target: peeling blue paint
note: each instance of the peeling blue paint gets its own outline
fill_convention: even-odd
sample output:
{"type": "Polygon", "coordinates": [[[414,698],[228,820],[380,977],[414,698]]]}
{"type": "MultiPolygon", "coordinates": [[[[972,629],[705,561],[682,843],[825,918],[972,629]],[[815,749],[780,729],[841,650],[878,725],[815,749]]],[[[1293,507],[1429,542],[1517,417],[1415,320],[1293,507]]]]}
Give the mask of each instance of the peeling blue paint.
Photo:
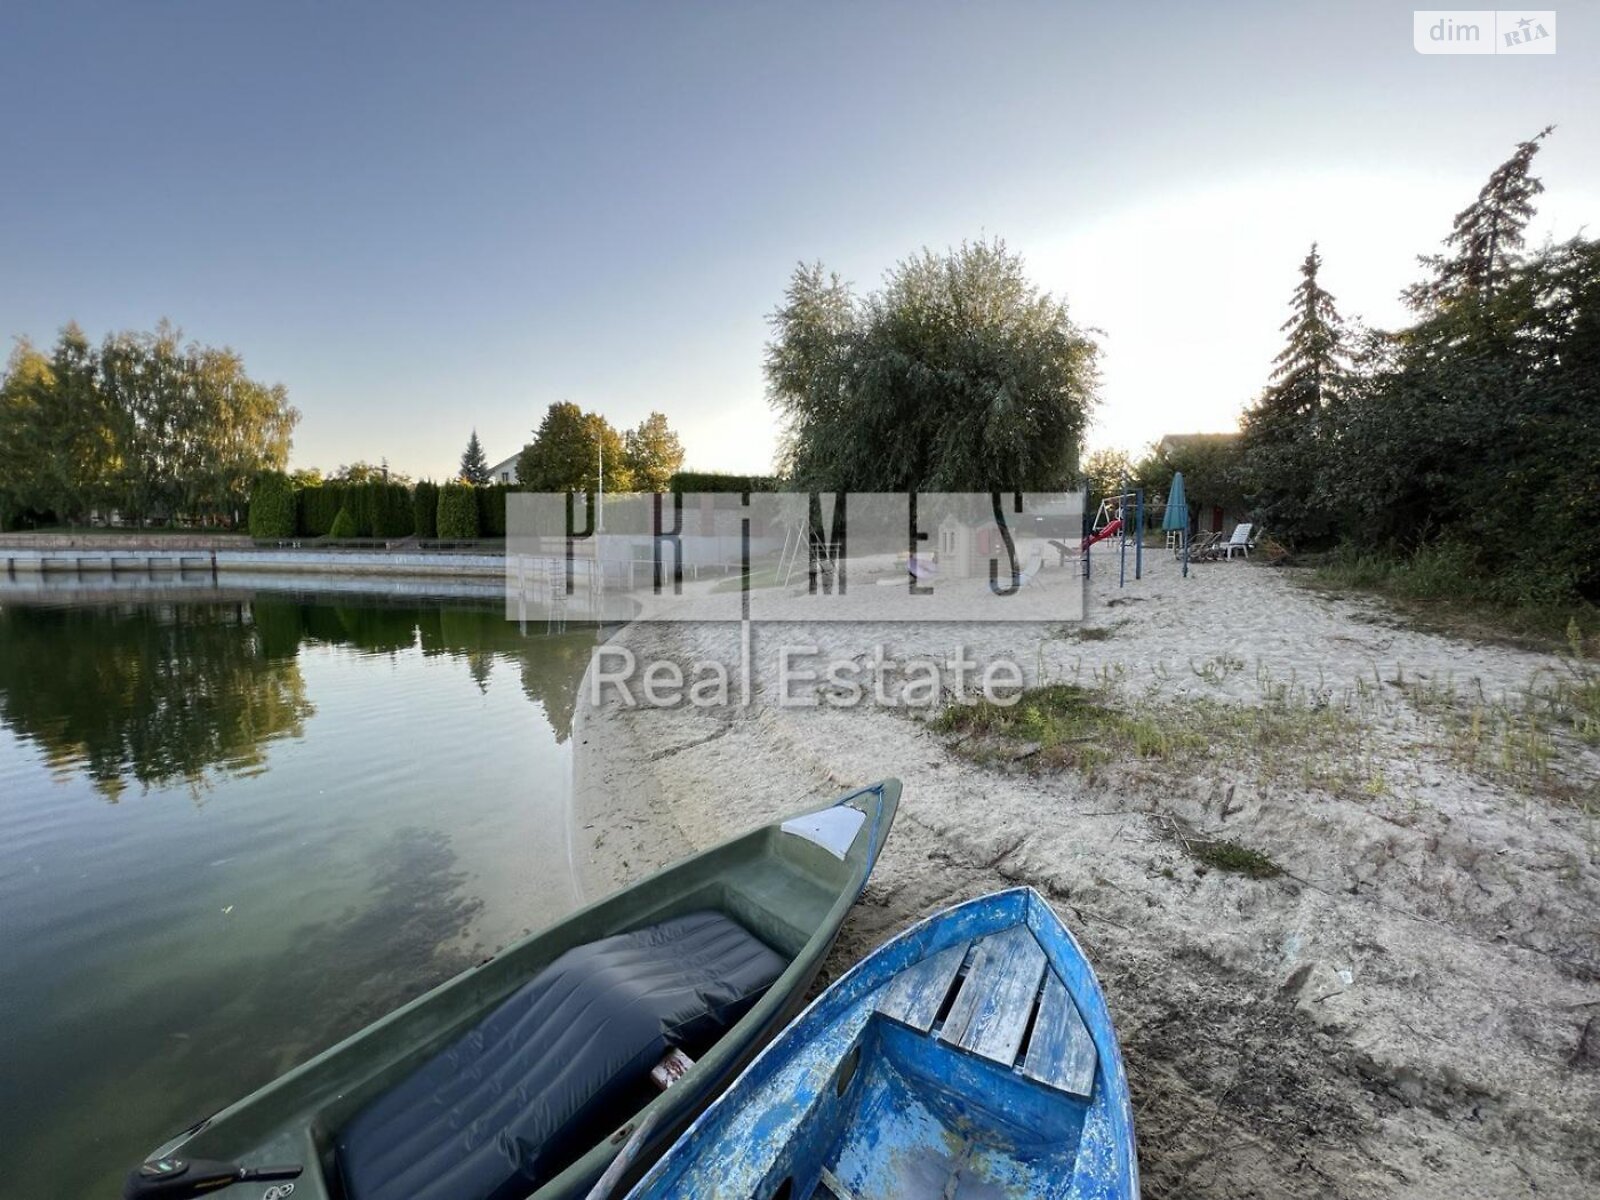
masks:
{"type": "MultiPolygon", "coordinates": [[[[913,926],[847,972],[754,1060],[735,1084],[694,1123],[630,1194],[631,1200],[769,1200],[783,1194],[795,1200],[891,1200],[928,1195],[946,1200],[1138,1200],[1139,1186],[1132,1112],[1119,1048],[1101,988],[1077,941],[1038,893],[1021,887],[959,905],[913,926]],[[941,1021],[925,1031],[878,1011],[887,988],[904,972],[943,950],[975,943],[1017,926],[1027,929],[1044,952],[1049,971],[1066,989],[1093,1042],[1096,1063],[1087,1099],[1029,1077],[1020,1070],[1027,1042],[1017,1048],[1015,1062],[995,1061],[940,1039],[941,1021]]],[[[965,976],[952,984],[951,998],[967,983],[965,976]]],[[[983,955],[968,958],[975,972],[983,955]]]]}

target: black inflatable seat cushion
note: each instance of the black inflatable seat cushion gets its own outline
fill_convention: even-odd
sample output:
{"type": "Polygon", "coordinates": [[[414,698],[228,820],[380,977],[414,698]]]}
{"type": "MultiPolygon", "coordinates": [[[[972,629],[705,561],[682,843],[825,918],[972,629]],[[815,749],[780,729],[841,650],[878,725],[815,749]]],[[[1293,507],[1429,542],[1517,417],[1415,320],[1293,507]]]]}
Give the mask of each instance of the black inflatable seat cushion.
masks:
{"type": "Polygon", "coordinates": [[[335,1138],[338,1163],[348,1200],[520,1200],[632,1114],[607,1112],[608,1107],[636,1094],[651,1069],[672,1046],[705,1042],[736,1022],[789,964],[723,913],[702,911],[572,949],[561,956],[473,1028],[351,1119],[335,1138]]]}

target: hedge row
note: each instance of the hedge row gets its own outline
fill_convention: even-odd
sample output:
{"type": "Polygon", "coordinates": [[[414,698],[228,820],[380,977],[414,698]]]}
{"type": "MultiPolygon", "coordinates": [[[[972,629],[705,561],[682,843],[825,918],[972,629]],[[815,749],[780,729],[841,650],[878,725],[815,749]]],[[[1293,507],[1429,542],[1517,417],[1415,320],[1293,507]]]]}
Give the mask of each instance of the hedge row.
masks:
{"type": "Polygon", "coordinates": [[[348,536],[392,538],[410,536],[415,528],[411,490],[402,484],[379,481],[362,483],[329,483],[302,489],[298,497],[299,518],[297,532],[303,536],[317,537],[331,535],[335,519],[341,511],[346,512],[356,533],[348,536]]]}
{"type": "Polygon", "coordinates": [[[251,536],[263,539],[296,537],[367,538],[500,538],[506,535],[507,494],[518,489],[507,484],[476,488],[453,483],[442,486],[424,480],[413,487],[381,481],[358,483],[329,482],[295,491],[291,479],[281,474],[262,475],[251,496],[248,522],[251,536]]]}
{"type": "Polygon", "coordinates": [[[751,492],[769,492],[778,490],[782,482],[777,477],[769,476],[731,474],[714,472],[679,471],[671,477],[669,487],[672,492],[681,494],[751,492]]]}
{"type": "MultiPolygon", "coordinates": [[[[252,496],[248,515],[251,536],[266,539],[294,537],[399,538],[413,535],[422,538],[504,538],[507,532],[507,494],[522,490],[517,485],[497,484],[476,488],[423,481],[413,487],[382,481],[355,483],[329,482],[295,491],[291,480],[280,474],[262,475],[252,496]],[[444,508],[451,508],[451,524],[445,525],[444,508]],[[465,506],[468,498],[474,503],[470,521],[465,506]],[[335,523],[342,513],[346,518],[336,531],[335,523]]],[[[774,491],[781,482],[776,477],[687,471],[674,474],[669,488],[676,493],[729,493],[774,491]]]]}
{"type": "Polygon", "coordinates": [[[466,484],[447,483],[440,490],[437,514],[437,537],[444,539],[470,539],[478,536],[479,526],[479,510],[474,488],[466,484]]]}
{"type": "Polygon", "coordinates": [[[415,535],[420,538],[433,538],[437,536],[437,513],[440,488],[430,481],[421,481],[415,485],[412,494],[413,522],[415,535]]]}
{"type": "Polygon", "coordinates": [[[292,480],[280,473],[267,473],[258,478],[250,498],[247,524],[250,537],[264,539],[288,537],[295,535],[297,523],[297,504],[292,480]]]}
{"type": "Polygon", "coordinates": [[[480,537],[503,538],[507,533],[507,521],[508,495],[512,492],[522,490],[514,485],[496,484],[476,489],[480,537]]]}

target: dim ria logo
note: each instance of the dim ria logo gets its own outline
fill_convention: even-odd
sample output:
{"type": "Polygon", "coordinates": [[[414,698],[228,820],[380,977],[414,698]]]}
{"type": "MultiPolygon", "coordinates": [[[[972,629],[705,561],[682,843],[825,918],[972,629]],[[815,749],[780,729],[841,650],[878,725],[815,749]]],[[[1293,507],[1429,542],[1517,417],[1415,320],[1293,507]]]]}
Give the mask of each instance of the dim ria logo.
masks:
{"type": "Polygon", "coordinates": [[[1552,10],[1419,10],[1414,12],[1413,36],[1416,52],[1424,54],[1554,54],[1556,50],[1556,12],[1552,10]]]}

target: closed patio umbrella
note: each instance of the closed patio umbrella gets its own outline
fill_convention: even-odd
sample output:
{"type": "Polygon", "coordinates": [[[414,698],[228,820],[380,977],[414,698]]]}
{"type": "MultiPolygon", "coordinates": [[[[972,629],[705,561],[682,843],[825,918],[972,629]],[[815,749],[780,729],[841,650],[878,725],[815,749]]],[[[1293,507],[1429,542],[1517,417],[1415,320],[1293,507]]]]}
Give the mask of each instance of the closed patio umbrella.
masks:
{"type": "Polygon", "coordinates": [[[1169,490],[1162,526],[1164,531],[1179,531],[1182,543],[1183,576],[1187,576],[1189,561],[1189,515],[1186,500],[1182,472],[1175,472],[1169,490]]]}

